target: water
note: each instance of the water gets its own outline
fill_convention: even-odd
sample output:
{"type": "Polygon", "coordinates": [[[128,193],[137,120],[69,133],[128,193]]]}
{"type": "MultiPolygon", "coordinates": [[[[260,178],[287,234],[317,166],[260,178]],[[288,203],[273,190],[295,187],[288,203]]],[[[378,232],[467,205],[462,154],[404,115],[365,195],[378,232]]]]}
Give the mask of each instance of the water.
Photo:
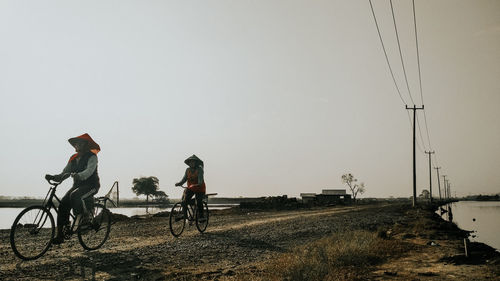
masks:
{"type": "MultiPolygon", "coordinates": [[[[500,202],[496,201],[491,202],[483,201],[459,201],[461,202],[450,203],[453,216],[452,221],[460,228],[464,230],[475,231],[471,235],[470,240],[484,243],[500,251],[500,236],[498,235],[500,232],[500,202]]],[[[443,218],[448,219],[448,214],[443,214],[443,218]]]]}
{"type": "MultiPolygon", "coordinates": [[[[118,208],[110,208],[111,212],[125,215],[129,217],[137,215],[156,214],[156,213],[161,212],[170,211],[173,205],[168,206],[164,208],[156,207],[140,207],[118,208]]],[[[229,208],[233,205],[231,204],[208,204],[209,210],[224,209],[229,208]]],[[[233,206],[239,205],[237,204],[233,206]]]]}
{"type": "MultiPolygon", "coordinates": [[[[169,206],[165,208],[151,207],[140,207],[118,208],[110,208],[111,212],[125,215],[129,217],[136,215],[154,214],[159,212],[170,211],[172,206],[169,206]]],[[[24,208],[0,208],[0,229],[10,229],[13,222],[17,216],[24,208]]],[[[209,210],[224,209],[229,208],[232,204],[209,204],[209,210]]],[[[56,221],[57,215],[53,211],[54,221],[56,221]]]]}

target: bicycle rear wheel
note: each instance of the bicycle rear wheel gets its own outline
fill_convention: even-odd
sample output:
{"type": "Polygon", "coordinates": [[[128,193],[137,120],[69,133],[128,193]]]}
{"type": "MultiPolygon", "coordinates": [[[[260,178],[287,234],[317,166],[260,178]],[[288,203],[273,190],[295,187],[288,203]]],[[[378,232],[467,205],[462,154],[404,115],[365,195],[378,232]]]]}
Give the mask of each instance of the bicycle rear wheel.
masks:
{"type": "Polygon", "coordinates": [[[10,243],[15,255],[24,260],[33,260],[42,256],[51,246],[55,231],[54,219],[49,210],[42,206],[32,206],[23,210],[15,219],[10,231],[10,243]]]}
{"type": "Polygon", "coordinates": [[[179,202],[174,205],[171,210],[169,218],[169,223],[170,231],[174,237],[177,237],[181,235],[185,227],[185,218],[182,209],[182,204],[179,202]]]}
{"type": "Polygon", "coordinates": [[[110,231],[111,227],[111,215],[110,211],[100,204],[95,204],[92,220],[82,225],[80,225],[77,232],[79,241],[82,247],[87,250],[95,250],[101,247],[105,242],[109,236],[110,231]]]}
{"type": "Polygon", "coordinates": [[[202,233],[205,231],[208,225],[209,219],[209,212],[208,207],[206,202],[203,202],[203,216],[198,215],[201,213],[198,210],[196,213],[196,226],[199,232],[202,233]]]}

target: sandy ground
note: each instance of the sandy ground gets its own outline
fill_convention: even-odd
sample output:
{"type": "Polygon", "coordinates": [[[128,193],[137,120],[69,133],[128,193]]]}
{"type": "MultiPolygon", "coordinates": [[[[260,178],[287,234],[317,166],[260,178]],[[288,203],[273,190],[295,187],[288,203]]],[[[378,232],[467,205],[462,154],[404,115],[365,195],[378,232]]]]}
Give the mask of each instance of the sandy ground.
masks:
{"type": "MultiPolygon", "coordinates": [[[[168,230],[168,217],[155,217],[117,221],[112,227],[110,238],[100,250],[86,252],[80,245],[76,236],[60,246],[54,246],[42,257],[34,261],[22,261],[15,256],[10,247],[8,230],[0,230],[0,280],[228,280],[235,279],[246,280],[262,272],[266,261],[299,246],[334,233],[359,229],[376,231],[382,227],[403,226],[413,219],[406,212],[408,206],[394,205],[369,205],[365,206],[335,207],[316,209],[285,211],[258,211],[230,210],[212,212],[207,232],[201,235],[194,225],[187,228],[179,238],[174,238],[168,230]]],[[[426,245],[431,240],[420,237],[404,238],[401,230],[399,236],[395,235],[394,239],[404,239],[415,245],[411,251],[387,262],[374,269],[369,279],[420,280],[432,279],[480,280],[490,278],[500,280],[494,268],[499,265],[482,261],[477,264],[454,264],[461,253],[461,238],[450,237],[446,240],[435,240],[439,246],[426,245]]]]}

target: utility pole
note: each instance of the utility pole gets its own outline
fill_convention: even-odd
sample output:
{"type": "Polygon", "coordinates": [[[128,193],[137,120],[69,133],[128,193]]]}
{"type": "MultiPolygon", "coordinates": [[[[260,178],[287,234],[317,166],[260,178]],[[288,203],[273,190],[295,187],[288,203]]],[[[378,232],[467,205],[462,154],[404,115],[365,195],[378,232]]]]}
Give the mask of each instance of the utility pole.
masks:
{"type": "Polygon", "coordinates": [[[441,169],[441,167],[435,167],[435,168],[437,172],[437,179],[438,183],[439,197],[440,201],[442,200],[441,191],[440,184],[439,169],[441,169]]]}
{"type": "Polygon", "coordinates": [[[446,180],[445,183],[445,197],[447,201],[449,199],[448,188],[448,180],[446,180]]]}
{"type": "Polygon", "coordinates": [[[432,178],[431,174],[432,170],[431,165],[431,154],[433,154],[436,152],[434,151],[425,151],[425,153],[429,155],[429,172],[430,188],[430,201],[431,205],[433,203],[432,190],[432,178]]]}
{"type": "Polygon", "coordinates": [[[415,104],[413,107],[408,107],[406,104],[405,106],[408,111],[409,109],[413,110],[413,201],[412,203],[414,208],[416,205],[416,145],[416,117],[416,110],[422,110],[424,109],[424,105],[421,106],[423,107],[417,108],[415,104]]]}
{"type": "Polygon", "coordinates": [[[448,180],[448,194],[450,200],[452,198],[451,189],[451,184],[448,180]]]}
{"type": "Polygon", "coordinates": [[[443,183],[444,185],[443,189],[444,193],[444,198],[446,201],[447,196],[446,195],[446,185],[447,187],[446,182],[446,175],[442,175],[443,179],[443,183]]]}

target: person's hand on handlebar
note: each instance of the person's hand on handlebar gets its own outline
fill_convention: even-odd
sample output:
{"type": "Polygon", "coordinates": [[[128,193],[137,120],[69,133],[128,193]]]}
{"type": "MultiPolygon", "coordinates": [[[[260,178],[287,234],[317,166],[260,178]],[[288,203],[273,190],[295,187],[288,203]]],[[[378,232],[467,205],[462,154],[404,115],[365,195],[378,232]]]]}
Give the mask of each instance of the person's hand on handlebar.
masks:
{"type": "Polygon", "coordinates": [[[181,186],[183,185],[180,183],[175,183],[175,185],[176,187],[181,186]]]}
{"type": "Polygon", "coordinates": [[[65,179],[60,175],[53,175],[47,174],[46,173],[45,178],[50,184],[51,180],[53,182],[59,183],[63,181],[65,179]]]}
{"type": "Polygon", "coordinates": [[[71,173],[70,175],[73,179],[78,180],[79,180],[79,177],[78,173],[71,173]]]}
{"type": "Polygon", "coordinates": [[[49,183],[52,181],[53,182],[60,183],[69,177],[70,175],[69,173],[65,173],[65,174],[58,175],[54,175],[46,174],[45,177],[46,180],[50,182],[49,183]]]}

